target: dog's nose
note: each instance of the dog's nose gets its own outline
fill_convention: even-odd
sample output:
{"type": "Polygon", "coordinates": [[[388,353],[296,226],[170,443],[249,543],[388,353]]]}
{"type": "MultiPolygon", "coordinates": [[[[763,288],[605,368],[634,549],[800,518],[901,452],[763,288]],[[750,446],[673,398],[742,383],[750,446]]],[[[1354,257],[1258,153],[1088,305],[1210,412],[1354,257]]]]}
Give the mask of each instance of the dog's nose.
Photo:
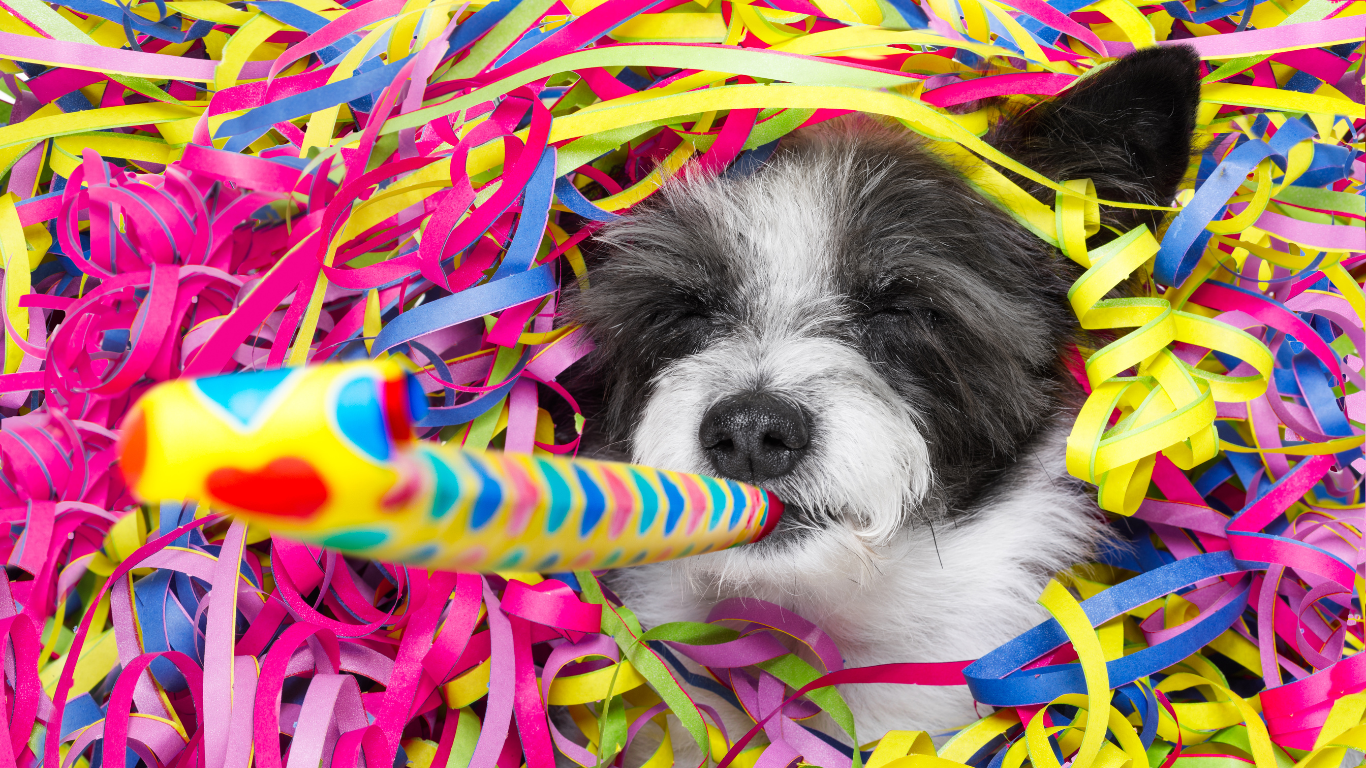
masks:
{"type": "Polygon", "coordinates": [[[749,394],[724,400],[711,407],[703,418],[699,431],[699,442],[719,475],[738,480],[757,483],[787,474],[792,470],[808,446],[808,427],[805,417],[799,409],[773,396],[761,394],[749,394]]]}

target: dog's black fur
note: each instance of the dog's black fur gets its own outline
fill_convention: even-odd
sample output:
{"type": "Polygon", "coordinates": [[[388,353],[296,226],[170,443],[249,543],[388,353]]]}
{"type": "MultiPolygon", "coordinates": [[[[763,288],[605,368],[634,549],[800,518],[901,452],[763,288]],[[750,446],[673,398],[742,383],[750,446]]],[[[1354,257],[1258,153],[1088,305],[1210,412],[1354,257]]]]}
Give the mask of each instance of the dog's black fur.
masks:
{"type": "MultiPolygon", "coordinates": [[[[853,153],[867,182],[843,191],[845,211],[835,272],[848,311],[825,331],[860,350],[922,415],[936,480],[932,505],[945,512],[966,509],[1018,456],[1045,417],[1057,411],[1060,385],[1059,350],[1077,331],[1064,294],[1080,271],[977,193],[920,142],[897,130],[869,130],[866,126],[810,138],[797,134],[780,145],[779,157],[809,153],[853,153]]],[[[739,295],[728,221],[684,194],[659,194],[602,233],[586,292],[568,299],[568,318],[583,324],[598,346],[572,379],[577,396],[590,407],[588,444],[604,455],[630,455],[630,435],[661,368],[748,322],[746,297],[739,295]]],[[[1166,47],[1138,52],[1085,79],[1067,93],[1005,119],[987,139],[1031,169],[1057,180],[1092,178],[1102,199],[1168,205],[1187,169],[1198,96],[1198,60],[1190,48],[1166,47]]],[[[1159,220],[1150,212],[1104,207],[1103,223],[1122,229],[1159,220]]],[[[1028,191],[1051,204],[1053,191],[1016,177],[1028,191]]]]}

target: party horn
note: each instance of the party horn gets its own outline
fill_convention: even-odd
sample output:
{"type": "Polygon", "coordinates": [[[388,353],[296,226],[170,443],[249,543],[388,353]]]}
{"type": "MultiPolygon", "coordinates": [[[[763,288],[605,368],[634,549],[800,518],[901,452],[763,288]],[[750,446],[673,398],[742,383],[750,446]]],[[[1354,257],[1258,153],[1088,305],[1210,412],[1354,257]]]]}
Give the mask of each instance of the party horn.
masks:
{"type": "Polygon", "coordinates": [[[774,528],[784,509],[781,501],[766,490],[734,481],[614,462],[471,451],[415,439],[413,425],[426,412],[426,397],[416,379],[393,361],[370,361],[240,373],[159,383],[137,403],[122,427],[119,443],[122,470],[134,495],[143,502],[195,499],[296,540],[376,560],[464,571],[598,569],[646,563],[704,553],[760,540],[774,528]]]}

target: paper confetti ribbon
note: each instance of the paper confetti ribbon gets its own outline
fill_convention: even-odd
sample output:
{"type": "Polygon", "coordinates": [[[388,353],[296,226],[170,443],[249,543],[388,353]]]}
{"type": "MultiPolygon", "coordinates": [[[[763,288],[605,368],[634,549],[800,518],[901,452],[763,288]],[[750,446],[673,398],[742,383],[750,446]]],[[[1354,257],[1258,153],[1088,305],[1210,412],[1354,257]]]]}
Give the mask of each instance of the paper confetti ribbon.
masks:
{"type": "MultiPolygon", "coordinates": [[[[605,765],[672,713],[711,760],[734,765],[1004,766],[1337,766],[1348,749],[1366,749],[1362,555],[1363,277],[1365,262],[1361,0],[923,0],[616,0],[141,2],[6,0],[0,14],[0,71],[9,115],[0,132],[0,256],[5,337],[0,387],[0,510],[9,526],[0,591],[0,632],[8,641],[0,764],[57,766],[137,759],[149,766],[415,765],[549,768],[557,752],[582,765],[605,765]],[[1070,575],[1040,598],[1054,619],[979,659],[848,669],[820,628],[773,606],[719,604],[707,624],[644,628],[590,573],[456,575],[345,558],[168,499],[139,508],[115,470],[115,432],[153,382],[379,356],[414,372],[432,402],[419,436],[535,457],[575,452],[577,428],[549,415],[579,410],[556,379],[590,347],[579,332],[553,325],[560,284],[584,276],[580,243],[688,163],[748,173],[791,131],[852,111],[889,115],[966,162],[973,185],[1086,270],[1069,299],[1100,345],[1068,359],[1088,398],[1068,444],[1068,470],[1091,483],[1130,546],[1070,575]],[[981,141],[1001,107],[1059,93],[1084,72],[1136,48],[1191,44],[1205,61],[1197,158],[1169,223],[1085,250],[1096,202],[1086,179],[1044,179],[981,141]],[[995,712],[941,740],[901,730],[864,744],[835,684],[966,685],[995,712]],[[746,734],[724,733],[718,713],[691,701],[683,685],[710,688],[763,722],[746,734]],[[1050,207],[1022,193],[997,167],[1056,191],[1050,207]],[[843,735],[817,733],[805,718],[824,709],[843,735]],[[562,732],[549,707],[565,705],[582,736],[562,732]],[[811,645],[811,664],[787,652],[781,633],[811,645]],[[1122,280],[1140,288],[1131,299],[1106,298],[1122,280]],[[717,672],[715,679],[687,672],[680,655],[717,672]]],[[[664,736],[647,764],[670,765],[674,746],[664,736]]]]}

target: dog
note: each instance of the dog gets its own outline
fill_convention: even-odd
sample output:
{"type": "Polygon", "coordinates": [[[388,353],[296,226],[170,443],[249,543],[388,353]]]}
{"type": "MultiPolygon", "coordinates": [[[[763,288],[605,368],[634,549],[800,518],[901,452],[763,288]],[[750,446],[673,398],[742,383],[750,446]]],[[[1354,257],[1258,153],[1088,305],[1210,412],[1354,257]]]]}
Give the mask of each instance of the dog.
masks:
{"type": "MultiPolygon", "coordinates": [[[[803,129],[784,139],[771,157],[749,175],[681,173],[641,205],[597,233],[586,289],[566,297],[566,316],[583,327],[597,347],[571,374],[572,391],[585,407],[584,454],[730,478],[772,489],[788,506],[774,533],[758,543],[686,559],[613,571],[605,580],[647,628],[672,621],[703,621],[718,600],[735,597],[769,600],[817,624],[836,642],[848,666],[975,659],[1047,617],[1035,601],[1050,577],[1092,557],[1108,533],[1091,489],[1064,470],[1065,440],[1083,393],[1061,360],[1081,334],[1065,294],[1082,270],[973,189],[932,145],[900,126],[854,117],[803,129]]],[[[1189,165],[1199,90],[1199,59],[1189,46],[1141,50],[1087,75],[1063,94],[1011,112],[986,137],[1006,154],[1053,180],[1091,178],[1101,199],[1170,206],[1189,165]]],[[[841,687],[865,742],[896,728],[943,732],[987,715],[966,689],[875,684],[841,687]]],[[[1142,223],[1155,228],[1161,219],[1151,211],[1102,206],[1102,227],[1089,248],[1142,223]]],[[[727,715],[731,739],[748,730],[751,720],[703,690],[695,693],[727,715]]],[[[1053,191],[1014,176],[1029,193],[1051,205],[1053,191]]],[[[674,749],[692,744],[679,730],[674,749]]],[[[844,736],[826,720],[825,734],[844,736]]]]}

